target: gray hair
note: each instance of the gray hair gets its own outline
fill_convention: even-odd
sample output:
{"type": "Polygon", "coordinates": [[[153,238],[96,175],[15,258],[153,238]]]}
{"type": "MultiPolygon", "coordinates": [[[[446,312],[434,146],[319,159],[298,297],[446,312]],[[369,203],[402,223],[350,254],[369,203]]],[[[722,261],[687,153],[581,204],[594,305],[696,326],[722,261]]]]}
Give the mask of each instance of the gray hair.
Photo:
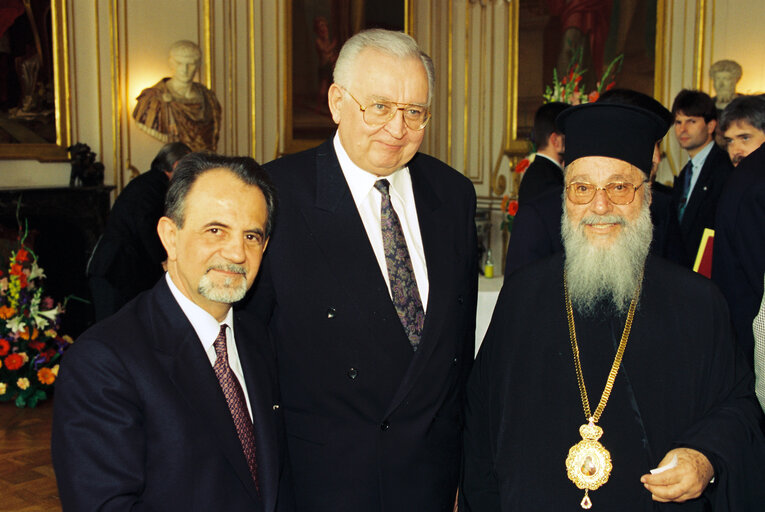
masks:
{"type": "Polygon", "coordinates": [[[719,72],[727,72],[732,74],[735,78],[736,82],[741,79],[742,73],[742,67],[736,62],[732,60],[721,60],[712,64],[709,71],[710,78],[714,78],[714,75],[719,72]]]}
{"type": "Polygon", "coordinates": [[[202,54],[200,47],[195,43],[191,41],[187,40],[180,40],[172,44],[169,51],[169,55],[172,57],[174,55],[187,53],[192,54],[197,61],[201,60],[202,54]]]}
{"type": "Polygon", "coordinates": [[[351,86],[354,65],[357,57],[365,49],[370,48],[395,57],[402,58],[414,57],[421,61],[426,71],[428,82],[428,106],[431,106],[435,82],[435,73],[433,61],[419,46],[412,37],[402,32],[380,29],[369,29],[356,34],[345,42],[339,54],[334,68],[333,77],[335,83],[346,89],[351,86]]]}
{"type": "Polygon", "coordinates": [[[743,95],[736,98],[727,105],[720,116],[719,123],[719,130],[722,134],[729,129],[732,124],[740,121],[744,121],[750,124],[757,129],[765,133],[765,99],[761,96],[751,96],[743,95]]]}
{"type": "Polygon", "coordinates": [[[268,238],[272,232],[277,204],[276,190],[269,176],[255,160],[249,157],[235,157],[225,156],[209,153],[190,153],[178,161],[176,168],[173,173],[165,199],[164,215],[172,220],[179,228],[183,228],[185,217],[185,200],[193,185],[200,176],[206,172],[222,168],[232,173],[246,185],[259,188],[265,199],[267,210],[267,222],[264,235],[268,238]]]}

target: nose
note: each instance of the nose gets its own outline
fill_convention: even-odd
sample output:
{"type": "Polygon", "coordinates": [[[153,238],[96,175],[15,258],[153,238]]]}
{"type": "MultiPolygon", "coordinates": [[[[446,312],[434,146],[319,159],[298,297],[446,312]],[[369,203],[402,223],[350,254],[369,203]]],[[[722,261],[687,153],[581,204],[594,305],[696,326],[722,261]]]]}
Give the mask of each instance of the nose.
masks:
{"type": "Polygon", "coordinates": [[[388,133],[397,139],[401,139],[405,134],[407,128],[404,119],[403,109],[398,108],[393,117],[386,123],[385,128],[388,133]]]}
{"type": "Polygon", "coordinates": [[[607,195],[606,191],[601,189],[602,190],[597,190],[595,195],[593,199],[590,204],[590,208],[592,212],[601,215],[608,213],[612,208],[612,204],[607,195]]]}
{"type": "Polygon", "coordinates": [[[243,237],[234,237],[236,236],[230,238],[224,246],[221,255],[232,263],[242,263],[246,260],[245,241],[243,237]]]}

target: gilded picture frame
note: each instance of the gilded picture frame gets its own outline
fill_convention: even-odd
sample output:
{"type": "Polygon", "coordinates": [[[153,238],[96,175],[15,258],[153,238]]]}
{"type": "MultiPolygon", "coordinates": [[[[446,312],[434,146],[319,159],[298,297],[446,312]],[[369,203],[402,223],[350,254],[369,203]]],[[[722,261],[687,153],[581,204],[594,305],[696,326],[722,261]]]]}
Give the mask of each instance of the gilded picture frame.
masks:
{"type": "Polygon", "coordinates": [[[399,4],[386,0],[368,0],[364,2],[345,2],[334,0],[290,0],[287,4],[287,12],[285,18],[286,49],[285,82],[285,118],[284,153],[288,154],[317,146],[332,134],[335,128],[328,109],[326,90],[332,82],[332,67],[343,42],[360,30],[376,27],[412,32],[409,26],[413,0],[399,0],[399,4]]]}
{"type": "MultiPolygon", "coordinates": [[[[41,161],[68,161],[67,149],[71,141],[71,112],[69,82],[69,57],[66,8],[65,0],[49,0],[49,7],[42,3],[42,10],[35,11],[45,13],[44,18],[36,21],[36,27],[44,27],[50,22],[49,38],[35,35],[34,41],[38,41],[39,49],[51,56],[52,71],[49,83],[43,84],[47,94],[53,96],[53,116],[50,122],[55,126],[45,126],[46,139],[30,143],[24,142],[16,142],[0,143],[0,159],[35,159],[41,161]],[[55,142],[53,138],[53,130],[55,130],[55,142]]],[[[28,11],[21,15],[28,16],[28,11]]]]}
{"type": "MultiPolygon", "coordinates": [[[[566,42],[566,34],[559,18],[568,14],[552,12],[550,6],[556,2],[547,3],[528,0],[513,1],[509,11],[511,31],[508,68],[508,108],[506,154],[510,159],[511,166],[531,150],[529,139],[534,113],[543,102],[542,95],[545,87],[551,85],[556,53],[566,42]],[[557,43],[558,48],[550,48],[550,41],[557,43]],[[519,70],[524,70],[524,76],[519,76],[519,70]],[[558,22],[557,32],[552,26],[558,22]]],[[[587,70],[588,89],[595,86],[602,71],[616,54],[624,54],[624,63],[621,73],[617,76],[615,86],[634,89],[656,97],[660,96],[663,85],[663,58],[665,11],[665,0],[602,0],[604,5],[611,4],[611,10],[605,20],[605,27],[601,30],[605,52],[600,57],[602,63],[596,73],[587,70]],[[626,37],[615,37],[622,32],[626,37]],[[614,27],[615,23],[623,25],[614,27]]],[[[584,68],[593,64],[594,59],[584,63],[584,68]]],[[[557,3],[561,5],[571,5],[577,2],[557,3]]],[[[590,8],[598,2],[588,2],[590,8]]]]}

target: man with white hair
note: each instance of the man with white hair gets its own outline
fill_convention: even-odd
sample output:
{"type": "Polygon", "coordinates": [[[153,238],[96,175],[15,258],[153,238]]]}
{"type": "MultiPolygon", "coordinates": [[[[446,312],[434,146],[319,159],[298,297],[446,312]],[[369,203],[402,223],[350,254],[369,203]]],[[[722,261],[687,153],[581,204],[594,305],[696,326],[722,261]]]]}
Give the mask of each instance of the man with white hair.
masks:
{"type": "Polygon", "coordinates": [[[328,94],[329,107],[338,128],[334,137],[313,149],[266,164],[280,192],[280,212],[258,285],[248,308],[269,324],[275,338],[281,391],[298,511],[350,512],[451,511],[455,501],[461,453],[462,397],[473,354],[477,285],[477,247],[474,222],[475,192],[469,180],[442,162],[418,152],[430,114],[434,83],[433,63],[410,36],[386,30],[368,30],[348,39],[339,54],[328,94]]]}
{"type": "Polygon", "coordinates": [[[711,281],[648,253],[653,231],[649,213],[651,193],[647,185],[654,145],[668,129],[659,117],[636,106],[595,103],[567,109],[556,121],[566,137],[564,210],[562,220],[563,252],[520,270],[506,280],[468,384],[462,498],[465,511],[571,510],[576,507],[626,511],[664,510],[664,505],[692,510],[752,510],[763,503],[761,479],[765,450],[760,424],[763,415],[754,397],[752,374],[735,348],[725,301],[711,281]]]}

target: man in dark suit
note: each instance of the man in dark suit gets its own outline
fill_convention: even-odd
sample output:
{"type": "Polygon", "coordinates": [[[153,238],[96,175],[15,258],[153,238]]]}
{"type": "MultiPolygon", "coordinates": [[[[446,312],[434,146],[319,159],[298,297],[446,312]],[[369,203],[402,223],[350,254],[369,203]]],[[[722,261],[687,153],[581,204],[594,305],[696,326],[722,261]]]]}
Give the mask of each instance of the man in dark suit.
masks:
{"type": "Polygon", "coordinates": [[[283,465],[283,437],[272,347],[265,326],[235,316],[230,305],[242,298],[255,279],[269,237],[275,201],[274,189],[263,170],[250,158],[192,154],[182,159],[169,186],[165,215],[159,220],[158,231],[168,256],[168,273],[152,289],[82,335],[64,357],[57,385],[52,436],[53,459],[63,510],[158,511],[289,510],[290,491],[283,465]]]}
{"type": "Polygon", "coordinates": [[[561,187],[563,183],[563,154],[565,147],[565,140],[563,134],[559,133],[555,126],[555,119],[562,111],[569,107],[567,103],[551,102],[543,105],[536,111],[531,137],[532,141],[537,149],[534,160],[525,172],[519,188],[518,195],[519,205],[523,205],[529,200],[553,188],[561,187]]]}
{"type": "Polygon", "coordinates": [[[149,171],[134,178],[117,198],[111,211],[104,233],[98,243],[88,264],[88,278],[97,322],[114,313],[141,292],[150,289],[164,273],[162,265],[167,256],[157,234],[157,223],[162,215],[169,179],[178,160],[192,151],[180,141],[164,145],[153,160],[149,171]]]}
{"type": "Polygon", "coordinates": [[[280,214],[249,309],[267,321],[275,337],[282,401],[299,511],[451,511],[454,504],[460,463],[463,388],[473,358],[477,284],[477,246],[474,221],[475,191],[468,179],[441,162],[418,152],[429,116],[434,79],[432,62],[408,35],[384,30],[369,30],[351,37],[341,49],[328,95],[330,111],[339,129],[334,137],[313,149],[277,160],[266,166],[280,193],[280,214]]]}
{"type": "Polygon", "coordinates": [[[717,124],[715,102],[704,92],[684,89],[678,94],[673,103],[674,129],[679,145],[688,152],[690,158],[679,175],[675,178],[672,197],[672,208],[679,221],[681,243],[683,250],[673,259],[678,263],[689,268],[693,268],[705,228],[713,229],[715,216],[720,195],[733,167],[727,154],[715,144],[714,135],[717,124]]]}
{"type": "Polygon", "coordinates": [[[731,159],[736,166],[721,195],[715,221],[715,238],[713,247],[712,278],[718,285],[726,298],[729,306],[737,340],[749,362],[753,366],[753,340],[752,322],[757,313],[763,294],[763,275],[765,271],[765,213],[760,205],[765,201],[765,110],[765,99],[753,96],[740,96],[732,101],[721,114],[720,127],[731,159]]]}

